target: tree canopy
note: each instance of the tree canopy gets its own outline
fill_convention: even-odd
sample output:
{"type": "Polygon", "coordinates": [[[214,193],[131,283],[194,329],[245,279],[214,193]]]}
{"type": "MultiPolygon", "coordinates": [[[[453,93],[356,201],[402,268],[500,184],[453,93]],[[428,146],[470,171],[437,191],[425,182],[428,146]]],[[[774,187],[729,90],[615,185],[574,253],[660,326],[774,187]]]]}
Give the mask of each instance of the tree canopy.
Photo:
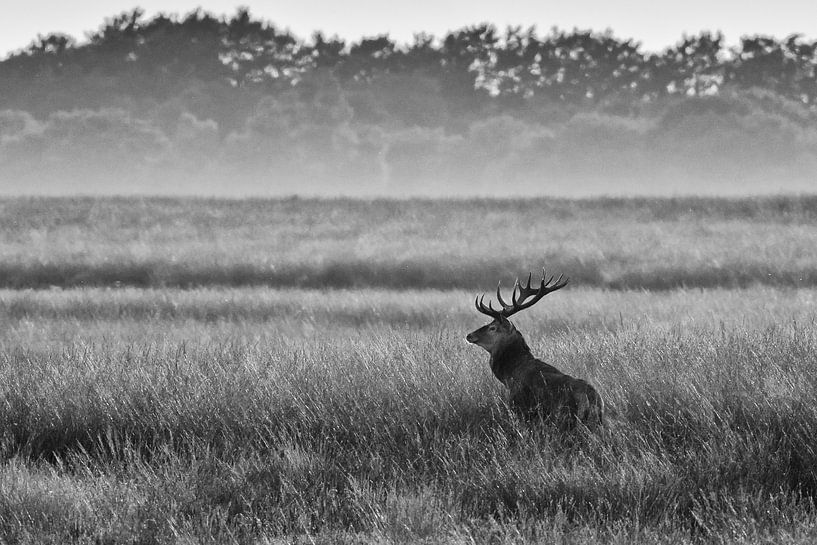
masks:
{"type": "Polygon", "coordinates": [[[817,163],[817,43],[796,35],[780,40],[765,36],[748,36],[728,49],[721,34],[712,31],[685,37],[662,52],[644,52],[638,43],[604,32],[497,28],[488,23],[459,29],[440,37],[420,34],[409,44],[399,44],[383,34],[350,43],[318,33],[305,40],[253,16],[244,8],[222,19],[199,10],[180,17],[163,15],[147,18],[139,8],[110,18],[83,43],[59,33],[38,37],[31,45],[0,62],[0,186],[30,188],[32,178],[44,187],[58,187],[69,174],[112,192],[153,190],[218,192],[238,184],[247,193],[292,193],[308,187],[318,191],[394,193],[437,190],[490,192],[498,176],[518,191],[559,192],[559,178],[582,181],[589,188],[610,183],[605,192],[617,192],[616,183],[662,177],[669,191],[683,180],[742,180],[784,176],[796,182],[817,163]]]}

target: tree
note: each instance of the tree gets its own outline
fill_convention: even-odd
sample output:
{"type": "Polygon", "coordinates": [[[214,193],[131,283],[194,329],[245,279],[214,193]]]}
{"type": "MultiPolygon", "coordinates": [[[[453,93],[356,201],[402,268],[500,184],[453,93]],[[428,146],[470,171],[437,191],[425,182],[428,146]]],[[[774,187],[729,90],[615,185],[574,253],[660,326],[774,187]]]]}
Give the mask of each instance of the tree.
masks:
{"type": "Polygon", "coordinates": [[[496,28],[492,25],[483,24],[478,26],[467,27],[456,32],[449,33],[444,39],[440,49],[440,62],[437,75],[441,83],[441,91],[451,110],[458,112],[476,112],[481,108],[488,94],[486,87],[489,69],[497,42],[496,28]]]}
{"type": "Polygon", "coordinates": [[[721,33],[703,32],[697,36],[685,36],[682,41],[675,46],[667,49],[662,55],[651,57],[652,70],[648,79],[650,83],[648,95],[659,96],[666,94],[682,94],[692,96],[700,96],[718,91],[725,81],[725,67],[721,59],[724,52],[723,44],[724,38],[721,33]]]}
{"type": "Polygon", "coordinates": [[[781,95],[790,97],[810,105],[817,99],[817,42],[809,43],[802,41],[799,35],[791,35],[782,43],[771,37],[762,36],[742,37],[740,47],[733,51],[734,59],[731,64],[730,81],[742,88],[763,88],[772,90],[781,95]]]}
{"type": "Polygon", "coordinates": [[[351,80],[357,83],[368,83],[378,74],[391,72],[395,69],[399,70],[399,66],[391,66],[396,53],[396,44],[386,34],[374,38],[364,39],[357,43],[351,45],[348,54],[344,56],[344,60],[337,66],[336,73],[342,82],[351,80]]]}

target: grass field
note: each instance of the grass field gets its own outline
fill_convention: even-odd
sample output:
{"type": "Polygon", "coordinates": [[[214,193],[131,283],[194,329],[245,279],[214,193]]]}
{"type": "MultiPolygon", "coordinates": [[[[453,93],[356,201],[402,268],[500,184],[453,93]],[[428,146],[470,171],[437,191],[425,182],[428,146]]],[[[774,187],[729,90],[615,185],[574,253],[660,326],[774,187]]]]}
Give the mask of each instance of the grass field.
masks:
{"type": "Polygon", "coordinates": [[[554,269],[567,271],[572,279],[584,286],[619,288],[735,287],[757,284],[798,287],[817,286],[817,196],[749,200],[680,199],[622,200],[400,201],[306,200],[300,199],[231,201],[152,199],[0,199],[0,287],[97,286],[182,287],[216,285],[264,285],[295,287],[469,288],[479,290],[544,263],[554,269]]]}
{"type": "Polygon", "coordinates": [[[68,289],[0,289],[0,373],[3,465],[0,469],[0,528],[7,543],[217,543],[534,542],[609,543],[758,542],[813,543],[817,537],[817,291],[807,278],[814,278],[817,201],[797,198],[759,201],[576,201],[521,203],[467,203],[21,200],[2,201],[2,254],[6,286],[63,285],[68,289]],[[507,411],[501,385],[491,376],[485,353],[464,342],[464,334],[485,322],[472,306],[474,293],[542,262],[542,254],[575,282],[514,319],[539,357],[598,386],[612,410],[605,432],[562,435],[548,428],[523,426],[507,411]],[[328,263],[360,274],[326,289],[313,288],[328,263]],[[117,280],[127,269],[148,264],[153,272],[144,283],[117,280]],[[434,275],[417,276],[403,271],[442,259],[434,275]],[[621,290],[627,274],[658,290],[621,290]],[[301,272],[276,288],[278,264],[301,272]],[[743,266],[775,273],[750,280],[743,266]],[[69,270],[85,273],[83,288],[70,281],[69,270]],[[231,283],[229,271],[257,271],[231,283]],[[400,279],[379,280],[389,266],[400,279]],[[274,212],[302,204],[283,219],[274,212]],[[204,213],[221,219],[206,225],[204,213]],[[659,280],[680,270],[673,282],[659,280]]]}

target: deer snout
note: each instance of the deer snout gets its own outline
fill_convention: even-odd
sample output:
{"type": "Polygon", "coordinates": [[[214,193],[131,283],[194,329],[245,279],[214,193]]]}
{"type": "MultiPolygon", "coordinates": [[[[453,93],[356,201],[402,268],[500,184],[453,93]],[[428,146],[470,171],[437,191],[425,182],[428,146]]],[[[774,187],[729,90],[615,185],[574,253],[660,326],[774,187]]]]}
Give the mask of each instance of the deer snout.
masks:
{"type": "Polygon", "coordinates": [[[468,333],[466,337],[467,342],[471,343],[475,343],[477,339],[476,335],[472,334],[474,333],[468,333]]]}

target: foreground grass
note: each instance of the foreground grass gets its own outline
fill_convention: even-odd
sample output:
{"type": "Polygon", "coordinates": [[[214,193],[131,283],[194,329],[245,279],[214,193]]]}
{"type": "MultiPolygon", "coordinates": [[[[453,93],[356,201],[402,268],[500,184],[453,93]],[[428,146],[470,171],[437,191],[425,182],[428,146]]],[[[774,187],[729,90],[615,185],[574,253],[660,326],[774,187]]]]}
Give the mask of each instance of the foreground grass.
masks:
{"type": "Polygon", "coordinates": [[[245,200],[41,198],[0,199],[0,287],[99,286],[129,285],[145,287],[234,286],[261,285],[297,287],[480,288],[543,264],[569,273],[574,282],[595,287],[665,289],[681,287],[731,287],[761,284],[802,287],[817,286],[817,197],[782,197],[738,200],[694,199],[645,199],[462,201],[245,200]]]}
{"type": "Polygon", "coordinates": [[[603,392],[614,414],[607,433],[563,436],[545,428],[522,427],[507,411],[500,386],[490,374],[483,354],[462,341],[464,333],[482,323],[465,292],[276,291],[268,289],[11,291],[0,292],[0,375],[3,466],[0,470],[0,524],[7,542],[275,542],[544,542],[813,542],[817,535],[813,500],[817,491],[817,415],[815,307],[817,290],[682,290],[658,294],[567,289],[517,320],[536,354],[564,370],[589,379],[603,392]]]}

